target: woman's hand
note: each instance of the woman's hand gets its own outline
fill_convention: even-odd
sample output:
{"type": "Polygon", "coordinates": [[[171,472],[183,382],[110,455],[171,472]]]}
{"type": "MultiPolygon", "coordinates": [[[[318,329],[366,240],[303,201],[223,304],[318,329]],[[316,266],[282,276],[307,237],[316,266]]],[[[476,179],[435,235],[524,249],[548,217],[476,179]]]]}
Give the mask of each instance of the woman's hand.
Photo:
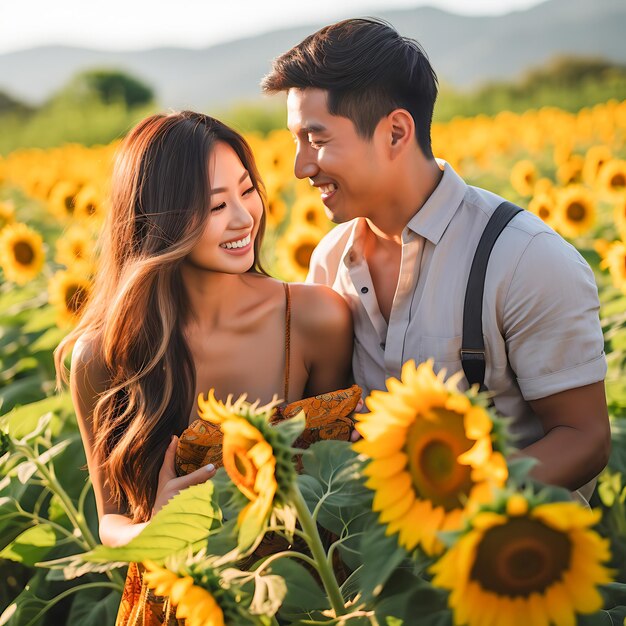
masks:
{"type": "Polygon", "coordinates": [[[172,498],[180,491],[190,486],[202,483],[211,478],[215,475],[216,471],[215,467],[211,464],[205,466],[187,475],[178,477],[175,468],[175,457],[178,440],[178,436],[173,436],[171,441],[165,453],[164,460],[159,473],[157,490],[154,507],[152,512],[153,516],[172,498]]]}
{"type": "MultiPolygon", "coordinates": [[[[351,442],[355,442],[362,438],[361,437],[360,433],[355,429],[353,429],[351,433],[350,440],[351,442]]],[[[359,413],[363,410],[364,403],[363,399],[361,398],[356,405],[354,413],[359,413]]]]}

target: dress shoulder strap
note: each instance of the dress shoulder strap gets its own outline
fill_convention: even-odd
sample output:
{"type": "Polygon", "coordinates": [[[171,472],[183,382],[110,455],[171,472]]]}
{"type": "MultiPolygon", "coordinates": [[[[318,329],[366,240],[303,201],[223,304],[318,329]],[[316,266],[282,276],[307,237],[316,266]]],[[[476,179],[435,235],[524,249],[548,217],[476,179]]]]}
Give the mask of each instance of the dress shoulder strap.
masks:
{"type": "Polygon", "coordinates": [[[290,336],[291,314],[291,298],[289,284],[285,282],[284,285],[286,302],[285,325],[285,359],[284,382],[284,393],[283,398],[285,402],[288,402],[289,382],[290,356],[290,336]]]}

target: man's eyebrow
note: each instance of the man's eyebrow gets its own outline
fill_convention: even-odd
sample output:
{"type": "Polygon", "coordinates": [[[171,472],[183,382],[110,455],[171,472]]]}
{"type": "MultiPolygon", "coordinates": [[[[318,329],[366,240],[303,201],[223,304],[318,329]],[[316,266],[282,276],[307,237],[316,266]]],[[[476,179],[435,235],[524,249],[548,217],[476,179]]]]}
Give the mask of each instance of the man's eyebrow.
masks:
{"type": "Polygon", "coordinates": [[[306,134],[318,132],[323,132],[327,130],[322,124],[316,123],[308,123],[301,126],[299,130],[299,134],[306,134]]]}
{"type": "MultiPolygon", "coordinates": [[[[250,176],[249,172],[246,169],[237,183],[240,184],[250,176]]],[[[227,189],[222,187],[218,188],[211,189],[211,193],[214,194],[221,193],[227,191],[227,189]]]]}

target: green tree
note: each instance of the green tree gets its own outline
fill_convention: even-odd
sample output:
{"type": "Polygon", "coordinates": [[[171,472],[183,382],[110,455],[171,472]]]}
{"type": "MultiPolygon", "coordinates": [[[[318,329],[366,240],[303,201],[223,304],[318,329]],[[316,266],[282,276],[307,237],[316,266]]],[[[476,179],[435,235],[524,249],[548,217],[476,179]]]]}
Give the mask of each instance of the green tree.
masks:
{"type": "Polygon", "coordinates": [[[0,114],[9,113],[25,114],[33,112],[33,108],[3,91],[0,91],[0,114]]]}
{"type": "Polygon", "coordinates": [[[87,99],[95,97],[105,104],[110,104],[116,102],[123,102],[129,108],[151,104],[154,99],[154,92],[152,88],[138,78],[119,70],[99,69],[83,71],[73,78],[70,83],[56,96],[65,99],[87,99]]]}

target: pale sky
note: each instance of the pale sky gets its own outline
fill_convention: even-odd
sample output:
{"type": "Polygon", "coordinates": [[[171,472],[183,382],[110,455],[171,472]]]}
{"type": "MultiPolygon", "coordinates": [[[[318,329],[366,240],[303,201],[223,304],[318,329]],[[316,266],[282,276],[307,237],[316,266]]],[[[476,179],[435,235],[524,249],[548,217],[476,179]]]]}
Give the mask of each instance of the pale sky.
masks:
{"type": "Polygon", "coordinates": [[[0,53],[49,44],[60,44],[101,49],[141,49],[165,46],[196,48],[206,47],[222,42],[290,26],[323,23],[347,17],[374,15],[383,10],[431,5],[455,13],[478,15],[497,15],[539,4],[541,0],[300,0],[173,0],[33,0],[0,0],[0,53]]]}

